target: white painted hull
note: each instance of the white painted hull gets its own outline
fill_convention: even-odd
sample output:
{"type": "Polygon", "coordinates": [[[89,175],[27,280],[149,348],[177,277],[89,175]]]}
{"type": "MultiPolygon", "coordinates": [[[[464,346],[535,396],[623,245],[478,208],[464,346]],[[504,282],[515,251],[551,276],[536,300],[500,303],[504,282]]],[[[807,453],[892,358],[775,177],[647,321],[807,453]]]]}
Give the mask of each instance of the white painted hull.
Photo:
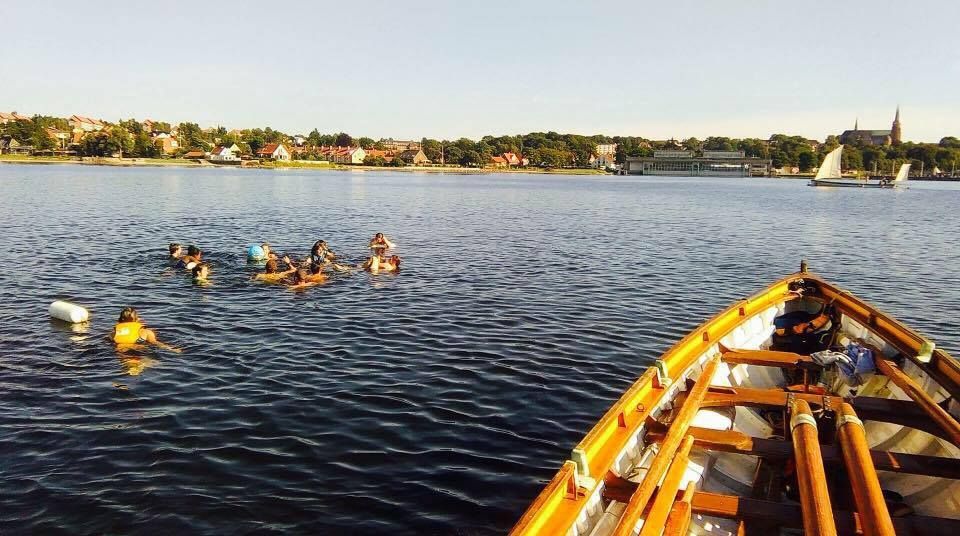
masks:
{"type": "Polygon", "coordinates": [[[840,179],[812,179],[809,184],[810,186],[829,187],[871,188],[893,189],[902,187],[899,183],[893,182],[886,182],[874,180],[840,179]]]}

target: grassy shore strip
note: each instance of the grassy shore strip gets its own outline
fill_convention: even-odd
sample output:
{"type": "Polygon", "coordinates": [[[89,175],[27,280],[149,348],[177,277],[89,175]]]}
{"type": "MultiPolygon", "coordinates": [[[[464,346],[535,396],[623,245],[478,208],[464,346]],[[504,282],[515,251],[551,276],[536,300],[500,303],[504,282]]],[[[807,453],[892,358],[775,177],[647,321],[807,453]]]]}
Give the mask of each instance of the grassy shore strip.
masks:
{"type": "Polygon", "coordinates": [[[148,167],[152,166],[177,167],[217,167],[212,164],[204,163],[199,163],[195,161],[178,159],[160,159],[146,158],[126,159],[104,158],[90,158],[47,156],[4,155],[0,157],[0,163],[17,164],[61,164],[84,165],[95,165],[121,167],[134,167],[139,166],[148,167]]]}
{"type": "MultiPolygon", "coordinates": [[[[333,170],[362,171],[386,171],[471,174],[506,173],[579,175],[606,175],[605,171],[595,169],[563,168],[548,169],[534,168],[511,169],[505,168],[470,168],[447,166],[417,166],[389,167],[333,164],[308,161],[290,161],[288,162],[265,162],[261,164],[243,166],[243,169],[301,169],[325,171],[333,170]]],[[[0,163],[29,164],[58,164],[95,165],[121,167],[178,167],[201,168],[242,168],[236,165],[218,165],[204,161],[200,162],[180,159],[159,159],[143,158],[127,159],[105,158],[88,158],[45,156],[1,155],[0,163]]]]}

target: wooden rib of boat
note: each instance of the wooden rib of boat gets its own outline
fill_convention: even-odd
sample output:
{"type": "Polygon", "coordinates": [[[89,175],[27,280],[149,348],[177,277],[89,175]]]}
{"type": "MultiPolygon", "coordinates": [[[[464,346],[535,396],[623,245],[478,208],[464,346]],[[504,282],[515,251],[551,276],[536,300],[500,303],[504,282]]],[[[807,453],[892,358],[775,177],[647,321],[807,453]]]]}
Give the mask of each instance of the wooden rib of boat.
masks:
{"type": "Polygon", "coordinates": [[[960,365],[931,341],[846,291],[807,271],[803,262],[801,271],[726,309],[676,343],[627,390],[587,434],[516,524],[510,534],[594,536],[708,534],[712,535],[769,534],[960,534],[960,401],[960,365]],[[875,368],[852,376],[823,361],[821,351],[833,348],[872,352],[875,368]]]}

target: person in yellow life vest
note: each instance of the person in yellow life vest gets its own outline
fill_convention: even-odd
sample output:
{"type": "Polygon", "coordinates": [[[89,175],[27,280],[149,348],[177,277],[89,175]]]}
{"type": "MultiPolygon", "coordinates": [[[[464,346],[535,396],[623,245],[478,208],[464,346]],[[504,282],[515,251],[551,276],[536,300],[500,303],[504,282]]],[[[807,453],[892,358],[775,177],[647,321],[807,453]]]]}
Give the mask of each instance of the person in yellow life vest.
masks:
{"type": "Polygon", "coordinates": [[[279,271],[278,263],[276,259],[271,259],[266,262],[265,268],[265,272],[256,274],[253,277],[254,280],[264,281],[274,283],[280,282],[284,278],[297,271],[297,268],[287,255],[282,260],[287,264],[288,268],[286,271],[279,271]]]}
{"type": "Polygon", "coordinates": [[[117,323],[114,327],[111,337],[114,343],[120,346],[125,345],[150,344],[179,353],[181,350],[168,345],[158,340],[155,333],[151,330],[145,327],[140,321],[137,311],[131,307],[126,307],[121,312],[117,323]]]}

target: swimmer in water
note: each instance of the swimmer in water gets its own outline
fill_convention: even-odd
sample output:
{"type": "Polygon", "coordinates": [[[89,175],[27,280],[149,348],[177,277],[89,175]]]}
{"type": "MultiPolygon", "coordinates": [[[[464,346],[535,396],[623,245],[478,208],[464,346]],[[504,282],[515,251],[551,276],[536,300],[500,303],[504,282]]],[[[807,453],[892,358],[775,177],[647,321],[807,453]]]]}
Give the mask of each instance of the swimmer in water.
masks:
{"type": "Polygon", "coordinates": [[[195,265],[191,271],[193,281],[199,283],[208,283],[209,265],[202,262],[195,265]]]}
{"type": "Polygon", "coordinates": [[[319,281],[312,281],[308,280],[309,272],[305,270],[296,270],[292,279],[286,282],[286,285],[292,290],[297,290],[321,284],[319,281]]]}
{"type": "Polygon", "coordinates": [[[395,245],[386,238],[383,233],[376,233],[374,237],[370,240],[369,244],[369,248],[373,249],[377,252],[382,253],[389,249],[395,248],[395,245]]]}
{"type": "Polygon", "coordinates": [[[202,253],[200,249],[193,245],[189,245],[186,256],[181,257],[178,266],[187,270],[192,270],[195,266],[201,262],[202,253]]]}
{"type": "Polygon", "coordinates": [[[256,280],[275,283],[280,281],[287,276],[297,271],[297,267],[292,262],[289,257],[285,256],[282,260],[288,265],[288,270],[282,272],[278,271],[278,263],[276,259],[268,260],[265,266],[265,272],[254,275],[253,279],[256,280]]]}
{"type": "Polygon", "coordinates": [[[169,259],[174,260],[180,259],[183,255],[183,251],[181,245],[177,243],[169,243],[169,259]]]}
{"type": "Polygon", "coordinates": [[[396,255],[389,257],[378,255],[373,255],[357,267],[375,274],[382,271],[389,272],[399,271],[401,263],[401,258],[396,255]]]}
{"type": "Polygon", "coordinates": [[[145,327],[140,320],[136,309],[129,307],[125,307],[121,312],[117,323],[114,327],[113,331],[110,336],[111,340],[120,348],[128,347],[132,345],[152,344],[158,347],[180,353],[182,350],[163,343],[157,339],[155,332],[145,327]]]}
{"type": "Polygon", "coordinates": [[[327,275],[321,272],[322,266],[313,263],[309,269],[309,273],[304,276],[304,281],[312,283],[324,283],[327,279],[327,275]]]}
{"type": "Polygon", "coordinates": [[[271,251],[271,247],[269,243],[265,242],[260,246],[264,253],[264,259],[269,260],[277,260],[277,255],[271,251]]]}
{"type": "Polygon", "coordinates": [[[322,266],[327,264],[336,258],[336,256],[328,247],[327,243],[323,240],[318,240],[312,247],[309,259],[309,264],[312,265],[316,264],[322,266]]]}

